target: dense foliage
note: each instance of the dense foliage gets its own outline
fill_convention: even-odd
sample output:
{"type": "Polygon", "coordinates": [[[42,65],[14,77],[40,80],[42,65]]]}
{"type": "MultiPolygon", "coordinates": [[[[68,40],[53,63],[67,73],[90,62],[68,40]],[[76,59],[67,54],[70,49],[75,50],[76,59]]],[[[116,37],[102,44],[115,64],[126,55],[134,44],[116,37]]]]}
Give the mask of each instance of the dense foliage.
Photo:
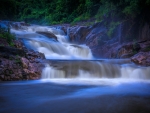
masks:
{"type": "Polygon", "coordinates": [[[1,38],[5,39],[10,46],[14,46],[13,40],[15,39],[14,34],[13,36],[10,32],[10,28],[9,27],[7,28],[2,28],[0,25],[0,38],[1,38]]]}
{"type": "Polygon", "coordinates": [[[71,23],[71,22],[75,23],[75,22],[87,20],[94,17],[94,21],[102,21],[103,19],[108,17],[112,19],[113,18],[118,17],[116,18],[126,19],[130,19],[134,18],[142,13],[146,10],[149,10],[150,4],[150,0],[1,0],[0,3],[0,19],[17,20],[22,20],[27,22],[38,23],[54,24],[59,23],[71,23]]]}

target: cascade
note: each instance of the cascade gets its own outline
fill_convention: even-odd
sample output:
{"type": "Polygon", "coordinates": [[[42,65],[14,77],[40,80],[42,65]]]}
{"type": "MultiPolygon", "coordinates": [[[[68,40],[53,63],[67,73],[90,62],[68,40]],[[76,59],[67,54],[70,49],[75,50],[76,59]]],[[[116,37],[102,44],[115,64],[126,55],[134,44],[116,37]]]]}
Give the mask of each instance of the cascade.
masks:
{"type": "Polygon", "coordinates": [[[131,63],[129,59],[123,59],[125,60],[117,59],[119,60],[111,59],[112,60],[104,59],[97,59],[93,58],[91,51],[88,47],[84,45],[80,45],[69,43],[68,39],[70,38],[61,30],[61,29],[53,27],[43,26],[37,26],[33,25],[35,26],[28,26],[23,28],[25,29],[16,30],[12,28],[11,31],[12,33],[16,34],[17,37],[23,39],[26,46],[27,47],[45,54],[46,59],[49,59],[50,62],[46,63],[42,73],[42,79],[63,78],[115,78],[136,79],[150,79],[150,67],[140,67],[135,65],[131,63]],[[42,34],[37,33],[37,32],[41,32],[48,33],[52,34],[58,38],[56,39],[53,37],[48,37],[42,34]]]}

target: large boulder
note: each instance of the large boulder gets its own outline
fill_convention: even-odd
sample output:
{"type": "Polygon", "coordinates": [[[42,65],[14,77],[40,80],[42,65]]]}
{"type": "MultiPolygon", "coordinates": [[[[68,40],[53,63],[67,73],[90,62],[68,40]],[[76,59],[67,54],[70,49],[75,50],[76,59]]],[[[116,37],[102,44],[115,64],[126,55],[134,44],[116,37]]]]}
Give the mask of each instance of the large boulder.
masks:
{"type": "Polygon", "coordinates": [[[102,46],[106,43],[106,39],[107,41],[109,37],[106,34],[107,29],[106,28],[103,23],[95,23],[94,25],[90,26],[83,26],[77,25],[66,28],[68,31],[69,40],[73,43],[81,44],[85,44],[91,49],[94,56],[100,56],[104,54],[101,54],[101,50],[102,46]]]}
{"type": "Polygon", "coordinates": [[[49,38],[51,38],[55,40],[56,41],[58,41],[57,38],[53,33],[49,32],[40,31],[36,31],[36,33],[41,34],[49,38]]]}
{"type": "Polygon", "coordinates": [[[117,58],[130,58],[131,57],[139,51],[141,47],[140,46],[138,43],[127,43],[125,44],[124,44],[118,49],[117,54],[117,58]]]}
{"type": "Polygon", "coordinates": [[[145,66],[150,66],[150,52],[139,52],[139,53],[135,55],[131,58],[131,62],[132,61],[137,64],[145,66]]]}
{"type": "Polygon", "coordinates": [[[71,26],[73,27],[69,27],[69,38],[71,42],[78,43],[80,44],[85,42],[87,34],[89,33],[89,31],[88,27],[84,26],[71,26]]]}

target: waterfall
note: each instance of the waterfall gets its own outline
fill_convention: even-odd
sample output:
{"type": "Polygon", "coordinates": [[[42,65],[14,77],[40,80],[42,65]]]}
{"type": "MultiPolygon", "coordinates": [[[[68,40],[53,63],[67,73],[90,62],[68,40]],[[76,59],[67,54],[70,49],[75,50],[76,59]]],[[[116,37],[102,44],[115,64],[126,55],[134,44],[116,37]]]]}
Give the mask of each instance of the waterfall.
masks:
{"type": "Polygon", "coordinates": [[[138,67],[130,64],[122,65],[108,63],[95,61],[74,61],[70,62],[66,61],[60,61],[54,62],[52,62],[56,65],[51,64],[51,67],[48,63],[46,67],[43,71],[42,76],[43,74],[43,78],[113,78],[130,79],[144,79],[142,80],[150,79],[150,67],[138,67]]]}
{"type": "Polygon", "coordinates": [[[54,27],[42,26],[27,26],[20,30],[16,30],[12,28],[11,31],[12,33],[16,34],[17,38],[21,38],[23,39],[26,46],[27,47],[39,52],[44,53],[45,57],[50,60],[45,65],[45,67],[42,72],[42,79],[63,78],[115,78],[136,79],[150,79],[150,67],[141,67],[131,64],[130,60],[108,60],[104,59],[98,60],[93,58],[91,51],[86,45],[81,45],[73,44],[68,42],[68,38],[62,30],[54,27]],[[39,34],[38,32],[42,32],[44,34],[39,34]]]}
{"type": "Polygon", "coordinates": [[[48,78],[65,78],[65,72],[60,70],[57,70],[51,67],[47,64],[42,73],[43,76],[42,77],[43,79],[48,78]]]}
{"type": "Polygon", "coordinates": [[[90,59],[92,58],[92,54],[90,49],[87,46],[83,45],[78,45],[72,44],[67,41],[67,37],[62,30],[54,28],[49,27],[33,26],[29,26],[31,27],[26,27],[25,30],[17,30],[11,29],[11,32],[15,34],[19,38],[23,38],[25,40],[25,44],[26,46],[31,48],[42,53],[44,53],[47,59],[90,59]],[[52,37],[47,37],[43,35],[36,33],[37,31],[49,33],[54,34],[57,38],[58,41],[57,41],[52,37]]]}

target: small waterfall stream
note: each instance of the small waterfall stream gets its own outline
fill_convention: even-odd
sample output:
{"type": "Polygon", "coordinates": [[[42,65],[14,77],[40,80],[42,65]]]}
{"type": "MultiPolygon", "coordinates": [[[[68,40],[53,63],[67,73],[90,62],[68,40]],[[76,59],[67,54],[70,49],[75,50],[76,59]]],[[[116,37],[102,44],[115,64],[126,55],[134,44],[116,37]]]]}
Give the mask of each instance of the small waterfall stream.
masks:
{"type": "Polygon", "coordinates": [[[27,47],[35,50],[45,54],[46,59],[49,59],[43,70],[42,75],[42,79],[63,78],[115,78],[136,79],[150,79],[150,67],[140,67],[135,65],[131,63],[129,59],[120,60],[112,59],[111,60],[107,59],[97,59],[93,58],[91,51],[87,46],[83,45],[72,44],[68,42],[68,38],[63,31],[57,28],[44,26],[28,26],[21,30],[16,30],[12,28],[11,31],[12,33],[16,34],[17,37],[23,39],[25,44],[27,47]],[[42,32],[44,33],[51,34],[57,37],[53,37],[50,35],[51,37],[47,37],[46,35],[40,34],[37,32],[42,32]]]}

